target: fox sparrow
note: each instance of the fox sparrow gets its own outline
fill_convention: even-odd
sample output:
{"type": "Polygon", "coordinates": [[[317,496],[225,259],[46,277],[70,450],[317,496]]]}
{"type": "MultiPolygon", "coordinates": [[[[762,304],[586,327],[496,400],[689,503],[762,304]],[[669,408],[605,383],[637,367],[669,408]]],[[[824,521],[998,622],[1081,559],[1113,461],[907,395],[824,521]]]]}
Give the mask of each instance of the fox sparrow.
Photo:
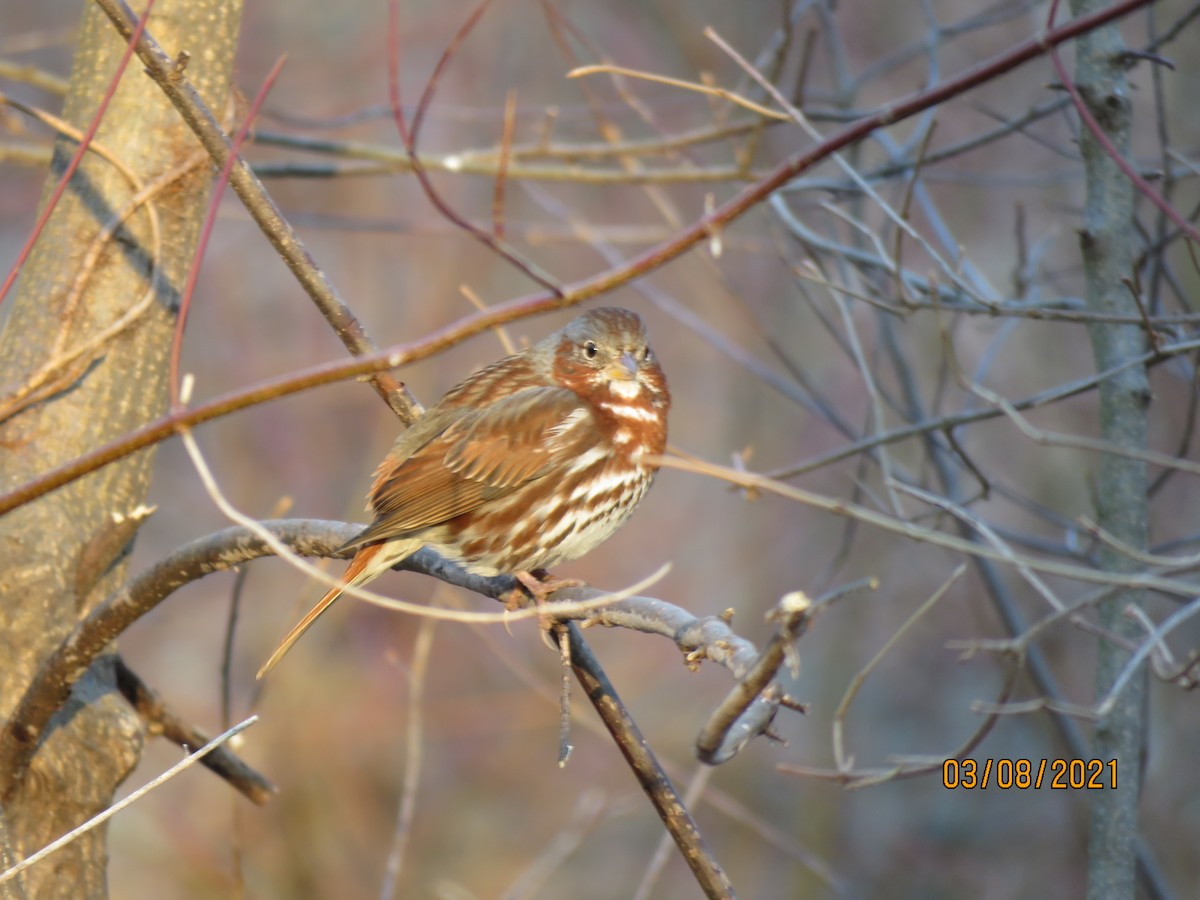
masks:
{"type": "Polygon", "coordinates": [[[539,579],[545,568],[585,555],[624,523],[648,489],[658,466],[641,456],[664,452],[670,398],[664,374],[648,347],[643,321],[633,312],[618,308],[602,308],[586,313],[534,345],[480,370],[451,390],[400,436],[375,473],[367,504],[375,522],[341,548],[358,550],[338,586],[329,591],[286,637],[258,674],[264,676],[346,587],[365,584],[425,546],[479,575],[513,574],[540,600],[554,582],[539,579]]]}

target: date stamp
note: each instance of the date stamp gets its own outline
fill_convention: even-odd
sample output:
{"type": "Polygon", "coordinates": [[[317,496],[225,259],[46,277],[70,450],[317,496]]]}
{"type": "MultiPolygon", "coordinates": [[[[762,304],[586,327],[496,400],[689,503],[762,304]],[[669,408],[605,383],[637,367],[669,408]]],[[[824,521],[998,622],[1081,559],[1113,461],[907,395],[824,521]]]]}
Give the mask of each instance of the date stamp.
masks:
{"type": "Polygon", "coordinates": [[[966,759],[947,759],[942,766],[944,789],[981,789],[991,787],[1022,790],[1048,788],[1054,790],[1089,790],[1116,789],[1118,782],[1118,760],[1114,760],[991,758],[982,760],[966,759]]]}

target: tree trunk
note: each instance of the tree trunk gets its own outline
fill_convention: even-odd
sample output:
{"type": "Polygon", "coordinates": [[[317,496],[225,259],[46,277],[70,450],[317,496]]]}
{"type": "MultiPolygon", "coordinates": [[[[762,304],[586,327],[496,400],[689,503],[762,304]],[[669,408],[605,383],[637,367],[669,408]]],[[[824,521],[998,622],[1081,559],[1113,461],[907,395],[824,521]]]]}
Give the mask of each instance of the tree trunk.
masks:
{"type": "MultiPolygon", "coordinates": [[[[1089,843],[1088,900],[1114,900],[1134,897],[1142,748],[1145,737],[1145,675],[1132,679],[1110,715],[1096,724],[1092,751],[1095,758],[1118,761],[1118,789],[1093,792],[1089,843]]],[[[1124,280],[1134,278],[1134,192],[1132,184],[1088,128],[1081,126],[1081,146],[1087,178],[1087,197],[1081,240],[1090,311],[1137,317],[1137,304],[1124,280]]],[[[1124,45],[1117,26],[1105,26],[1078,39],[1075,83],[1089,110],[1118,152],[1129,159],[1132,117],[1124,45]]],[[[1128,546],[1142,551],[1147,547],[1147,479],[1145,463],[1135,458],[1104,454],[1096,477],[1098,525],[1128,546]]],[[[1147,446],[1147,415],[1150,396],[1146,369],[1135,365],[1099,384],[1101,436],[1112,444],[1142,452],[1147,446]]],[[[1089,331],[1098,370],[1112,369],[1145,352],[1147,339],[1139,326],[1096,322],[1089,331]]],[[[1119,591],[1099,606],[1101,625],[1136,641],[1145,638],[1138,624],[1123,614],[1128,605],[1143,603],[1141,591],[1119,591]]],[[[1095,685],[1099,699],[1105,697],[1130,657],[1128,651],[1112,643],[1100,641],[1095,685]]],[[[1112,572],[1134,572],[1141,565],[1126,554],[1107,546],[1100,550],[1101,566],[1112,572]]],[[[1103,2],[1076,0],[1071,5],[1073,14],[1080,15],[1101,7],[1103,2]]]]}
{"type": "MultiPolygon", "coordinates": [[[[134,57],[94,139],[131,172],[137,186],[110,161],[87,153],[26,265],[0,345],[0,401],[29,380],[51,360],[95,337],[152,292],[151,300],[132,324],[88,353],[38,401],[0,423],[0,471],[8,488],[125,432],[166,409],[169,350],[180,291],[190,263],[211,184],[212,170],[192,135],[134,57]],[[157,246],[146,206],[131,214],[90,266],[84,259],[96,236],[141,187],[194,159],[186,173],[153,198],[161,225],[161,245],[157,246]],[[72,284],[87,269],[83,292],[72,302],[72,284]]],[[[145,499],[151,478],[152,452],[147,451],[69,485],[0,519],[0,714],[9,715],[40,664],[85,610],[121,582],[131,533],[120,525],[145,499]]],[[[139,760],[143,726],[115,689],[110,658],[94,667],[53,723],[26,779],[0,813],[0,871],[109,806],[115,789],[139,760]]],[[[190,50],[188,76],[215,110],[226,109],[242,0],[158,0],[147,29],[173,54],[190,50]]],[[[98,897],[106,895],[105,832],[101,827],[1,887],[5,896],[98,897]]],[[[95,113],[124,49],[124,42],[98,8],[89,4],[85,10],[63,118],[83,131],[95,113]]],[[[77,144],[59,140],[42,203],[61,176],[77,144]]]]}

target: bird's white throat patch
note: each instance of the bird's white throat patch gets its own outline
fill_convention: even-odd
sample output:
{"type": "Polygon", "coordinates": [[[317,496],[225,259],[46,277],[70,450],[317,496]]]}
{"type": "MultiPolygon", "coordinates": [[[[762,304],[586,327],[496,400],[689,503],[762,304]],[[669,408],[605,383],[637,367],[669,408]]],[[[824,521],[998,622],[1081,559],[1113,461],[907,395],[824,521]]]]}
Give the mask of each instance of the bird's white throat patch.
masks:
{"type": "Polygon", "coordinates": [[[614,381],[610,382],[611,391],[616,396],[624,400],[633,400],[639,396],[642,387],[639,381],[635,380],[629,380],[627,381],[614,381]]]}

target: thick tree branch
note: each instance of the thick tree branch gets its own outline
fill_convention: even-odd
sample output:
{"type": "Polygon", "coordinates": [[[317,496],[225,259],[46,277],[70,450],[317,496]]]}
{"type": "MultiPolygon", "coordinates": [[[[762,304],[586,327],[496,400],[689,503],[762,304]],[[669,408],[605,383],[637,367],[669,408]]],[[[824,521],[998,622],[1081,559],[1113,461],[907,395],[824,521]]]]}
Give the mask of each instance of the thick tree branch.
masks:
{"type": "MultiPolygon", "coordinates": [[[[269,546],[251,531],[239,525],[193,541],[155,563],[99,605],[79,623],[44,664],[0,734],[0,799],[8,795],[20,782],[53,714],[65,703],[75,683],[122,632],[182,586],[213,572],[230,570],[249,560],[273,554],[269,546]]],[[[659,599],[632,597],[602,608],[575,611],[569,617],[668,636],[692,659],[707,658],[726,667],[739,677],[752,668],[759,655],[752,644],[734,635],[725,620],[715,617],[697,618],[684,610],[659,599]]],[[[260,524],[302,556],[327,556],[362,529],[357,525],[317,520],[266,521],[260,524]]],[[[419,572],[499,600],[517,585],[509,575],[490,578],[470,574],[429,550],[422,550],[397,567],[419,572]]],[[[726,761],[751,737],[766,732],[780,703],[773,679],[764,685],[762,693],[728,730],[736,737],[709,751],[712,763],[726,761]]],[[[574,588],[554,593],[555,600],[587,600],[606,597],[607,593],[593,588],[574,588]]]]}

